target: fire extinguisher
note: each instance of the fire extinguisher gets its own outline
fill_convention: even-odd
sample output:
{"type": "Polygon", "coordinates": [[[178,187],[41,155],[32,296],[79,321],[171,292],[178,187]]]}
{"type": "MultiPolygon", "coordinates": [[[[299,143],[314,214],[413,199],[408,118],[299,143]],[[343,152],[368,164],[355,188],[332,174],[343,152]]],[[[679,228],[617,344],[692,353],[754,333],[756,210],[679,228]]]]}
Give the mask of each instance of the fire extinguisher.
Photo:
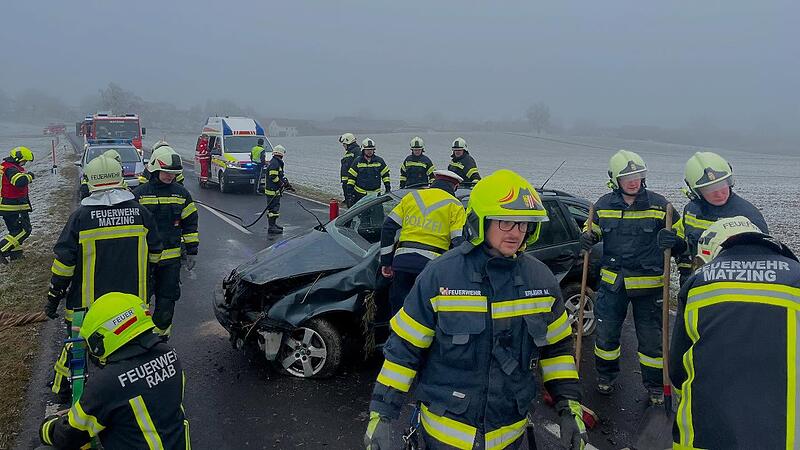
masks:
{"type": "Polygon", "coordinates": [[[336,198],[332,198],[329,203],[329,219],[332,220],[338,217],[339,213],[339,202],[336,198]]]}

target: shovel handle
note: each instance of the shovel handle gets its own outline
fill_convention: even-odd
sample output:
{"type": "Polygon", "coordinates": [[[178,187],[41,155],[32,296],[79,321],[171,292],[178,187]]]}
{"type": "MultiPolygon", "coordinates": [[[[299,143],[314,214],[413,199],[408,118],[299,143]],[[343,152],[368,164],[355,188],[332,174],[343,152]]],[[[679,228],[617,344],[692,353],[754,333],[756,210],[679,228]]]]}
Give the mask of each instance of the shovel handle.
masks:
{"type": "MultiPolygon", "coordinates": [[[[581,288],[578,309],[578,324],[576,332],[575,362],[576,366],[576,371],[580,374],[580,367],[582,347],[582,337],[584,329],[584,310],[585,304],[590,255],[591,249],[584,251],[581,284],[581,288]]],[[[588,217],[585,224],[588,231],[593,233],[594,204],[590,204],[588,217]]]]}
{"type": "MultiPolygon", "coordinates": [[[[664,254],[663,285],[662,316],[662,339],[663,383],[665,399],[665,406],[671,395],[671,384],[669,374],[668,362],[669,340],[669,315],[671,260],[671,249],[665,249],[664,254]]],[[[666,207],[665,229],[672,230],[673,206],[669,202],[666,207]]]]}

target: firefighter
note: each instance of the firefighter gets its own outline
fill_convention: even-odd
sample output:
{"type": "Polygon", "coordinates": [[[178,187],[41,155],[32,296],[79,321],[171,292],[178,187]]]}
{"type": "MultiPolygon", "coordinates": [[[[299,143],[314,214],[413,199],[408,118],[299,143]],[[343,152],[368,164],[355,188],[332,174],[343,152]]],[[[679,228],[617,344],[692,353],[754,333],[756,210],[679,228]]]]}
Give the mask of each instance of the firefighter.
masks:
{"type": "MultiPolygon", "coordinates": [[[[157,234],[153,217],[148,210],[135,201],[133,194],[125,188],[121,165],[114,159],[101,156],[90,161],[85,168],[90,194],[70,216],[54,248],[55,257],[51,269],[52,275],[45,308],[46,315],[52,319],[59,317],[57,311],[61,300],[66,298],[66,323],[71,324],[72,309],[89,308],[96,299],[109,292],[122,292],[138,296],[143,301],[147,300],[148,285],[148,274],[152,272],[161,255],[161,242],[157,234]]],[[[65,346],[55,366],[56,373],[52,386],[53,393],[66,394],[69,387],[62,384],[64,377],[70,375],[66,366],[67,350],[65,346]]]]}
{"type": "Polygon", "coordinates": [[[182,261],[188,271],[193,270],[199,244],[197,208],[188,190],[176,182],[177,175],[182,173],[182,159],[170,146],[164,145],[155,150],[151,156],[148,168],[151,174],[149,182],[134,189],[133,193],[139,203],[150,211],[155,220],[163,248],[155,275],[152,292],[155,297],[153,320],[156,326],[156,332],[164,336],[170,336],[175,304],[180,299],[180,272],[182,261]]]}
{"type": "Polygon", "coordinates": [[[536,396],[538,371],[541,367],[543,385],[555,398],[561,418],[561,439],[570,448],[582,448],[585,430],[581,417],[581,388],[572,351],[571,330],[557,280],[544,263],[523,252],[528,235],[537,236],[547,216],[537,192],[525,179],[508,170],[500,170],[481,181],[472,190],[466,214],[469,241],[429,263],[417,280],[399,312],[391,320],[391,335],[384,349],[385,361],[377,378],[370,405],[370,419],[364,441],[369,450],[398,448],[398,443],[392,441],[392,420],[397,419],[413,384],[419,405],[422,435],[428,448],[491,449],[518,448],[527,423],[526,415],[530,403],[536,396]]]}
{"type": "Polygon", "coordinates": [[[678,245],[676,254],[684,253],[678,260],[681,286],[692,273],[691,259],[697,252],[697,243],[702,233],[715,221],[721,218],[745,216],[765,234],[769,233],[768,226],[761,212],[748,201],[733,192],[734,180],[732,166],[723,158],[714,152],[697,152],[686,163],[684,181],[687,187],[686,191],[690,201],[684,208],[682,220],[676,223],[675,231],[664,230],[659,232],[659,242],[664,248],[678,245]]]}
{"type": "Polygon", "coordinates": [[[452,148],[451,161],[448,166],[448,170],[453,171],[464,179],[468,183],[475,183],[481,179],[478,170],[476,162],[467,149],[466,141],[463,138],[459,137],[453,141],[452,148]]]}
{"type": "Polygon", "coordinates": [[[594,351],[598,378],[597,391],[607,395],[613,393],[615,380],[619,372],[620,344],[620,333],[630,302],[633,307],[633,315],[638,343],[638,353],[643,383],[649,394],[650,404],[663,404],[661,329],[661,309],[663,281],[663,252],[657,244],[657,232],[665,227],[667,199],[647,189],[645,181],[647,170],[644,160],[636,153],[622,149],[610,158],[608,174],[610,179],[608,185],[613,191],[601,197],[595,204],[592,230],[584,229],[581,239],[582,248],[587,251],[601,238],[603,243],[603,254],[601,264],[601,279],[595,309],[598,325],[594,351]]]}
{"type": "Polygon", "coordinates": [[[344,148],[344,153],[340,161],[341,165],[340,172],[343,192],[345,203],[348,207],[352,206],[351,197],[351,190],[348,184],[349,176],[349,170],[357,154],[360,154],[360,149],[356,141],[356,137],[351,133],[345,133],[339,137],[339,141],[344,148]]]}
{"type": "Polygon", "coordinates": [[[256,168],[256,173],[257,187],[259,187],[263,176],[263,171],[266,163],[265,158],[264,138],[259,138],[256,145],[251,148],[250,155],[251,161],[255,164],[256,168]]]}
{"type": "Polygon", "coordinates": [[[718,219],[700,236],[698,258],[707,263],[686,280],[680,291],[669,357],[670,378],[680,398],[673,431],[674,448],[684,449],[705,448],[734,449],[791,449],[799,446],[797,406],[800,365],[797,336],[800,298],[800,264],[789,248],[766,234],[745,216],[718,219]]]}
{"type": "Polygon", "coordinates": [[[267,198],[268,234],[279,234],[283,233],[283,227],[276,224],[280,214],[280,201],[283,190],[288,190],[294,192],[295,190],[284,174],[284,164],[285,148],[281,145],[277,145],[273,148],[271,160],[266,168],[267,176],[265,188],[265,193],[267,198]]]}
{"type": "Polygon", "coordinates": [[[383,182],[386,194],[391,191],[390,170],[383,159],[375,154],[376,145],[371,138],[366,138],[362,141],[361,152],[361,156],[354,159],[351,166],[348,171],[348,184],[351,194],[351,205],[370,193],[380,193],[380,183],[383,182]]]}
{"type": "Polygon", "coordinates": [[[424,154],[424,143],[421,137],[414,137],[410,143],[411,155],[407,156],[400,168],[400,188],[411,187],[419,187],[426,186],[433,182],[435,167],[431,160],[424,154]]]}
{"type": "Polygon", "coordinates": [[[12,149],[8,157],[4,158],[0,166],[0,214],[3,218],[8,232],[0,241],[0,263],[8,264],[8,259],[15,260],[23,257],[21,243],[30,236],[32,228],[30,221],[29,214],[32,210],[29,198],[29,184],[34,180],[34,174],[26,171],[24,167],[27,162],[34,160],[34,155],[29,148],[20,146],[12,149]]]}
{"type": "MultiPolygon", "coordinates": [[[[144,171],[138,178],[140,185],[144,184],[150,181],[152,175],[149,169],[150,165],[148,161],[144,161],[144,171]]],[[[151,151],[151,158],[153,153],[159,148],[165,146],[171,146],[164,140],[159,140],[152,146],[151,151]]],[[[184,182],[185,178],[182,172],[177,175],[174,181],[182,185],[184,182]]]]}
{"type": "Polygon", "coordinates": [[[381,235],[381,272],[384,277],[392,279],[389,297],[392,317],[399,311],[416,278],[428,262],[440,256],[449,249],[460,244],[465,220],[465,213],[463,205],[454,195],[462,178],[450,171],[440,170],[435,172],[436,179],[429,189],[414,190],[404,196],[400,203],[393,209],[384,222],[381,235]]]}
{"type": "Polygon", "coordinates": [[[210,165],[211,157],[209,147],[209,137],[206,135],[201,135],[197,145],[196,153],[196,157],[200,165],[200,182],[202,187],[204,187],[208,181],[210,172],[210,165]]]}
{"type": "Polygon", "coordinates": [[[91,363],[91,376],[87,378],[82,396],[67,412],[47,417],[40,426],[39,436],[42,443],[57,449],[80,449],[95,437],[105,449],[137,448],[190,449],[189,425],[183,410],[184,376],[180,360],[175,351],[150,331],[155,325],[147,313],[141,298],[130,294],[112,292],[99,297],[86,315],[79,335],[86,343],[91,363]]]}

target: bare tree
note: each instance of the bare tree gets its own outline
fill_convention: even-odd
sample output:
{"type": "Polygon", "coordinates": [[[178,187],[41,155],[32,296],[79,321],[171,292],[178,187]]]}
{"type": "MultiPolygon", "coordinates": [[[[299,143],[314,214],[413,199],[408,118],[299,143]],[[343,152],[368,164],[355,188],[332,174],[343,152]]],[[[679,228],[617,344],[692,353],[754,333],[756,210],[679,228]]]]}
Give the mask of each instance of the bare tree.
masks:
{"type": "Polygon", "coordinates": [[[125,90],[115,83],[111,82],[108,87],[99,91],[102,107],[111,111],[116,114],[124,114],[140,110],[143,104],[143,100],[139,97],[131,92],[125,90]]]}
{"type": "Polygon", "coordinates": [[[535,130],[539,134],[549,126],[551,117],[549,107],[545,104],[541,102],[537,102],[526,110],[526,117],[531,126],[531,129],[535,130]]]}

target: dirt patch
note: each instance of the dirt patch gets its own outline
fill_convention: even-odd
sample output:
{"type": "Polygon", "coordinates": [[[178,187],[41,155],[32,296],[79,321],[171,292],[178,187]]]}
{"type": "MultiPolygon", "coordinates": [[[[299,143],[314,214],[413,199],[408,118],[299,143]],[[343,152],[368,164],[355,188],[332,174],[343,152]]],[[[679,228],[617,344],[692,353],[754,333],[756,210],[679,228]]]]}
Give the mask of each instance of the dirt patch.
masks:
{"type": "MultiPolygon", "coordinates": [[[[12,313],[29,313],[42,311],[51,276],[50,269],[53,259],[52,248],[73,207],[77,168],[71,165],[65,165],[58,175],[51,175],[60,179],[64,184],[48,183],[41,184],[48,189],[46,200],[40,195],[40,205],[32,199],[34,209],[47,213],[37,215],[37,221],[32,214],[33,229],[32,236],[23,245],[25,258],[0,268],[0,310],[12,313]]],[[[36,354],[39,350],[41,323],[0,331],[0,353],[4,360],[0,367],[0,416],[0,449],[10,448],[17,434],[20,421],[24,414],[26,392],[29,387],[32,367],[36,354]]],[[[38,189],[35,180],[30,190],[38,189]]],[[[33,389],[45,389],[45,386],[32,386],[33,389]]]]}

